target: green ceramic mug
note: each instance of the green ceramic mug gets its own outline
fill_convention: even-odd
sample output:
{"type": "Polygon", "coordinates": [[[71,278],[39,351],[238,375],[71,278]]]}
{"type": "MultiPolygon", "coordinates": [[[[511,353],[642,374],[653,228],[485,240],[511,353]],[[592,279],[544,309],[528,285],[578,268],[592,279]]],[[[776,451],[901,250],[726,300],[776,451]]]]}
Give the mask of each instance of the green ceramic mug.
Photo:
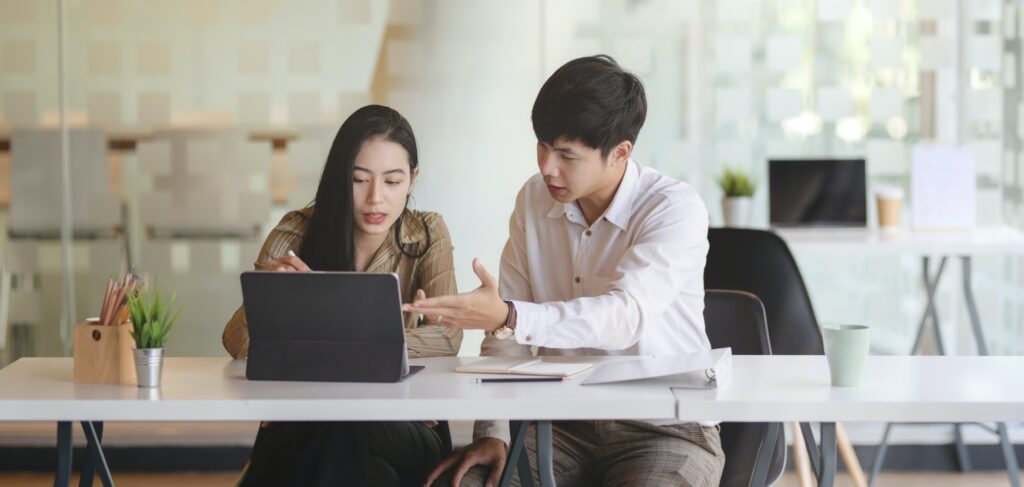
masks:
{"type": "Polygon", "coordinates": [[[870,338],[869,327],[864,325],[828,325],[823,328],[825,353],[828,361],[832,386],[850,387],[860,385],[863,365],[870,346],[870,338]]]}

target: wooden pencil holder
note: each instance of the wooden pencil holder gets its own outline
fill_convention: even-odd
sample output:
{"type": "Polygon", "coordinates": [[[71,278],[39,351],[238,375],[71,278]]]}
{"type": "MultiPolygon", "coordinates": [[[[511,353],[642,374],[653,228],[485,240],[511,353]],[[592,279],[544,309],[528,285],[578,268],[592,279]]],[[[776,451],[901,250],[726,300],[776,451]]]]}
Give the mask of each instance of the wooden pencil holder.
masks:
{"type": "Polygon", "coordinates": [[[94,322],[78,323],[74,328],[73,345],[74,383],[107,384],[136,384],[136,373],[133,354],[134,341],[131,336],[132,324],[128,322],[118,325],[104,326],[94,322]]]}

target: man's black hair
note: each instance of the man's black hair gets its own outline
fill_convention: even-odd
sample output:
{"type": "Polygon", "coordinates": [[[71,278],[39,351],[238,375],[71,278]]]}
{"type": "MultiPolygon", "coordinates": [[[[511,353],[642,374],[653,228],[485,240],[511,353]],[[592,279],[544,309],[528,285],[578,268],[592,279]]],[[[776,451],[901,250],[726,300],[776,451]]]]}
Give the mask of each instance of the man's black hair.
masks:
{"type": "Polygon", "coordinates": [[[580,142],[591,148],[600,149],[603,158],[607,156],[614,147],[626,140],[635,143],[646,116],[647,107],[644,88],[639,78],[621,68],[609,55],[600,55],[575,59],[565,64],[553,73],[540,89],[532,110],[532,122],[537,139],[550,145],[560,138],[580,142]]]}

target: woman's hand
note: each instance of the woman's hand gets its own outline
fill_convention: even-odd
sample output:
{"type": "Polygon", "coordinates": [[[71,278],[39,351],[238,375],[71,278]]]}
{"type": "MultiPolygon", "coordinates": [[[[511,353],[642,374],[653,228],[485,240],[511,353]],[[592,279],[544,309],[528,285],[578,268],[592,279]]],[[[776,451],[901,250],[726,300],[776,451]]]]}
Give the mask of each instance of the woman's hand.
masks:
{"type": "Polygon", "coordinates": [[[287,255],[283,255],[275,259],[269,260],[266,264],[264,270],[268,271],[283,272],[310,272],[311,270],[304,262],[291,251],[289,251],[287,255]]]}

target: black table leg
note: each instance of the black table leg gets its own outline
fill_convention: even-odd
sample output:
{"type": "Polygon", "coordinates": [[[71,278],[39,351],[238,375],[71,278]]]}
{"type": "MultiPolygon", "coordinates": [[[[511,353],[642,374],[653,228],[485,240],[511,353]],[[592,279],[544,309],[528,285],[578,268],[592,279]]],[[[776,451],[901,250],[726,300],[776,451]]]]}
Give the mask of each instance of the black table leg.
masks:
{"type": "Polygon", "coordinates": [[[541,487],[556,487],[553,471],[553,460],[552,427],[551,420],[536,421],[536,441],[538,470],[541,487]]]}
{"type": "Polygon", "coordinates": [[[751,477],[751,487],[763,487],[767,485],[767,478],[778,440],[782,427],[782,423],[767,423],[765,435],[762,443],[758,449],[757,459],[753,473],[751,477]]]}
{"type": "Polygon", "coordinates": [[[54,487],[66,487],[70,484],[72,453],[72,422],[57,422],[57,468],[55,474],[54,487]]]}
{"type": "Polygon", "coordinates": [[[97,468],[101,481],[105,487],[113,487],[114,483],[102,449],[101,443],[103,426],[103,422],[95,422],[83,421],[81,424],[86,437],[88,454],[83,464],[82,473],[80,480],[80,487],[91,487],[94,474],[97,468]]]}
{"type": "Polygon", "coordinates": [[[814,438],[809,423],[800,423],[806,446],[819,487],[832,487],[835,480],[837,465],[837,453],[836,430],[834,421],[820,424],[820,448],[814,438]]]}
{"type": "Polygon", "coordinates": [[[830,422],[820,424],[821,436],[821,469],[818,474],[819,486],[824,487],[830,487],[834,485],[837,467],[837,451],[836,428],[835,423],[830,422]]]}
{"type": "Polygon", "coordinates": [[[499,483],[499,487],[506,487],[511,485],[514,469],[518,469],[520,480],[521,487],[533,487],[533,480],[528,455],[525,447],[529,424],[529,421],[510,421],[511,437],[506,465],[499,483]]]}

